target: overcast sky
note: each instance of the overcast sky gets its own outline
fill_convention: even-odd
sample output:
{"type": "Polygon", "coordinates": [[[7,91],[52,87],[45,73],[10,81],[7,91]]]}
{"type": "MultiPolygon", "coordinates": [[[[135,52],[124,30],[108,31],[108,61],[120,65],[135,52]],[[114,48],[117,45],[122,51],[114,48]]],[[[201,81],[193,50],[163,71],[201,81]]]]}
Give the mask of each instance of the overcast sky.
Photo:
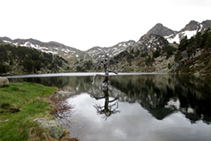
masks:
{"type": "Polygon", "coordinates": [[[160,23],[169,28],[177,31],[181,29],[192,20],[200,22],[211,18],[211,0],[0,0],[1,7],[0,10],[1,15],[0,19],[0,37],[6,36],[13,39],[20,38],[26,39],[31,38],[37,39],[44,42],[55,41],[62,43],[69,46],[84,50],[88,49],[95,46],[107,47],[112,46],[122,41],[134,40],[136,41],[156,24],[160,23]]]}

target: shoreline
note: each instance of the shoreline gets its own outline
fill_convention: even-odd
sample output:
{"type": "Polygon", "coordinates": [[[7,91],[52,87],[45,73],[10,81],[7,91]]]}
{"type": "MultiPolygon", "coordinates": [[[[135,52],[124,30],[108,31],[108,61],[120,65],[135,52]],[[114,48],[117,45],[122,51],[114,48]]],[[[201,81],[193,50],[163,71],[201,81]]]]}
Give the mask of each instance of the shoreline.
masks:
{"type": "MultiPolygon", "coordinates": [[[[58,88],[54,87],[50,87],[35,83],[27,82],[21,82],[16,83],[10,82],[9,86],[0,88],[0,113],[1,124],[0,129],[1,131],[0,136],[0,140],[28,140],[32,139],[35,140],[39,139],[44,140],[51,137],[48,133],[39,127],[37,123],[32,120],[39,118],[45,118],[51,120],[55,120],[54,116],[51,112],[55,106],[54,106],[50,100],[50,95],[54,94],[58,92],[58,88]]],[[[65,139],[71,139],[67,130],[65,128],[65,133],[59,141],[63,141],[65,137],[65,139]]],[[[58,141],[57,139],[52,137],[51,141],[52,140],[58,141]]]]}

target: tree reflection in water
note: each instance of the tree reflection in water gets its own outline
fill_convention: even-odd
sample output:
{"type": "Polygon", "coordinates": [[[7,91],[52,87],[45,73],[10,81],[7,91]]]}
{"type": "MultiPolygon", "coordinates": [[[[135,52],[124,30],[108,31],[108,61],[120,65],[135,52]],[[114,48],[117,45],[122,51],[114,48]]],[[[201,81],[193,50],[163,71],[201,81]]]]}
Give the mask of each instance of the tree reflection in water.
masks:
{"type": "MultiPolygon", "coordinates": [[[[210,85],[211,77],[209,76],[203,76],[197,77],[184,75],[180,76],[170,75],[154,75],[133,75],[123,76],[125,75],[111,76],[110,78],[109,89],[105,90],[102,90],[101,85],[103,78],[101,77],[96,78],[94,85],[90,83],[90,76],[53,77],[45,78],[40,78],[10,79],[11,82],[27,81],[28,82],[35,82],[51,86],[56,86],[60,89],[65,90],[71,90],[72,94],[88,93],[94,96],[96,100],[105,99],[105,106],[95,105],[95,107],[98,107],[99,114],[111,107],[108,107],[116,102],[114,101],[109,103],[109,98],[116,99],[114,98],[118,97],[118,102],[138,103],[145,109],[154,117],[159,120],[162,120],[174,113],[179,112],[183,114],[191,123],[196,123],[201,120],[207,124],[211,124],[211,83],[210,85]]],[[[119,107],[118,105],[114,105],[113,110],[115,106],[119,107]]]]}
{"type": "Polygon", "coordinates": [[[104,115],[105,120],[107,120],[107,118],[113,114],[120,112],[118,109],[117,111],[118,107],[118,102],[116,100],[119,98],[117,97],[112,100],[109,100],[109,97],[108,88],[106,85],[102,90],[104,94],[105,95],[100,97],[93,95],[95,94],[91,94],[91,97],[93,97],[97,100],[101,99],[105,99],[104,106],[98,105],[97,104],[93,106],[96,108],[98,114],[103,115],[104,113],[105,117],[104,115]]]}

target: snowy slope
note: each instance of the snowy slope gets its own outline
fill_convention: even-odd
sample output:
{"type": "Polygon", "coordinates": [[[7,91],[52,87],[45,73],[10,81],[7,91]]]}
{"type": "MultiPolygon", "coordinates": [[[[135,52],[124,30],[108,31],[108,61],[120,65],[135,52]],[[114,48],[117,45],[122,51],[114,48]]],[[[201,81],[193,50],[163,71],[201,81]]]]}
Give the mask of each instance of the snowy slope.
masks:
{"type": "Polygon", "coordinates": [[[4,42],[10,43],[15,45],[18,46],[30,47],[41,51],[43,52],[50,53],[54,55],[58,55],[63,57],[64,58],[68,60],[68,59],[72,59],[83,58],[84,54],[85,53],[77,49],[70,47],[64,45],[56,42],[47,42],[49,43],[42,42],[38,40],[32,39],[19,39],[11,40],[10,38],[6,37],[0,37],[0,41],[1,40],[4,42]]]}
{"type": "Polygon", "coordinates": [[[121,42],[111,47],[94,47],[86,51],[93,59],[96,59],[101,57],[105,57],[106,54],[108,57],[112,57],[120,53],[126,49],[127,47],[131,46],[136,42],[132,40],[128,40],[130,41],[121,42]]]}
{"type": "Polygon", "coordinates": [[[193,36],[197,34],[197,30],[192,30],[194,31],[186,31],[180,32],[175,35],[173,35],[173,34],[168,36],[164,36],[164,38],[168,40],[169,43],[174,43],[175,42],[179,44],[181,39],[186,36],[187,36],[188,40],[189,39],[193,36]]]}
{"type": "Polygon", "coordinates": [[[167,39],[169,43],[174,43],[174,42],[179,44],[181,39],[186,36],[187,36],[188,40],[189,39],[193,36],[197,34],[197,32],[204,32],[207,28],[211,27],[211,20],[208,20],[204,21],[201,23],[195,21],[191,21],[182,29],[178,32],[174,34],[172,34],[168,36],[165,36],[163,37],[167,39]]]}

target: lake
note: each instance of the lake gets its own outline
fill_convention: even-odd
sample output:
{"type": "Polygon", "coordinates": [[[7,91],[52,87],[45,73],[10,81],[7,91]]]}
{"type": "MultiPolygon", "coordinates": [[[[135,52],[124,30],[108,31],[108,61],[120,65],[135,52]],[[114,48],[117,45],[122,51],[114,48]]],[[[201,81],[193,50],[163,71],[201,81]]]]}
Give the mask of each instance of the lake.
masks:
{"type": "Polygon", "coordinates": [[[179,76],[164,74],[138,74],[140,73],[130,74],[124,73],[117,76],[114,75],[110,76],[110,81],[107,89],[102,89],[102,84],[103,78],[99,77],[95,77],[93,85],[90,78],[96,73],[72,73],[70,74],[36,75],[13,76],[8,78],[11,81],[16,82],[20,82],[24,81],[40,83],[49,86],[55,86],[62,90],[68,91],[72,93],[72,96],[66,100],[74,107],[71,115],[66,117],[72,122],[65,122],[64,124],[70,132],[70,136],[79,138],[82,141],[106,140],[135,141],[143,141],[147,140],[152,141],[175,141],[179,140],[188,141],[211,141],[211,135],[211,76],[204,76],[196,77],[183,75],[179,76]]]}

